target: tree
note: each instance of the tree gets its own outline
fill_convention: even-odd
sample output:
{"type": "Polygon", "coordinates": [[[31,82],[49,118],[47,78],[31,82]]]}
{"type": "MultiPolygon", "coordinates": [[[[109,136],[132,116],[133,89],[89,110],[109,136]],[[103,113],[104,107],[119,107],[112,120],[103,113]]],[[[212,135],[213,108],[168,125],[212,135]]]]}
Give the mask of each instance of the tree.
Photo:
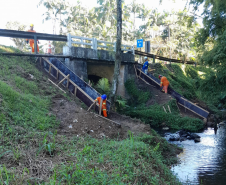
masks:
{"type": "MultiPolygon", "coordinates": [[[[26,29],[26,25],[20,23],[16,21],[14,22],[7,22],[6,27],[7,29],[21,31],[25,31],[26,29]]],[[[22,51],[27,49],[25,47],[26,45],[25,39],[15,38],[10,38],[14,43],[18,49],[22,51]]]]}
{"type": "Polygon", "coordinates": [[[122,60],[121,51],[122,32],[122,0],[117,0],[117,37],[116,48],[115,61],[114,74],[112,83],[111,96],[111,101],[114,107],[115,98],[117,90],[119,74],[120,74],[121,60],[122,60]]]}
{"type": "Polygon", "coordinates": [[[193,19],[196,19],[201,16],[196,14],[196,11],[199,10],[199,6],[204,5],[203,11],[201,15],[203,19],[203,26],[200,30],[196,35],[195,43],[198,51],[203,51],[199,52],[200,56],[200,59],[203,64],[211,66],[215,68],[218,74],[217,79],[219,84],[224,84],[226,81],[226,76],[225,72],[226,68],[226,50],[225,46],[226,40],[226,0],[217,0],[213,1],[207,0],[191,0],[190,3],[193,7],[193,19]]]}

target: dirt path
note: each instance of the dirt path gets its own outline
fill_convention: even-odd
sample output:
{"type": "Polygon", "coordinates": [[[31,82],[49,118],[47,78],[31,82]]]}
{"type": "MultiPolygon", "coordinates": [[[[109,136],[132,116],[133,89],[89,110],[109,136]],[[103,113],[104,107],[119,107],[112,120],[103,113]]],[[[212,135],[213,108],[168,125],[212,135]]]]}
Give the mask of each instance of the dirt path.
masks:
{"type": "Polygon", "coordinates": [[[59,134],[70,135],[76,135],[77,137],[90,135],[89,136],[100,139],[104,137],[109,138],[114,138],[123,139],[127,137],[129,129],[133,134],[146,133],[150,133],[150,126],[143,124],[139,121],[133,120],[132,118],[120,115],[116,113],[111,113],[108,118],[121,124],[121,129],[117,125],[112,122],[107,121],[101,118],[92,112],[87,112],[87,110],[82,108],[75,101],[71,101],[67,100],[64,96],[60,95],[56,95],[52,100],[52,105],[51,114],[54,114],[60,121],[60,125],[58,131],[59,134]]]}

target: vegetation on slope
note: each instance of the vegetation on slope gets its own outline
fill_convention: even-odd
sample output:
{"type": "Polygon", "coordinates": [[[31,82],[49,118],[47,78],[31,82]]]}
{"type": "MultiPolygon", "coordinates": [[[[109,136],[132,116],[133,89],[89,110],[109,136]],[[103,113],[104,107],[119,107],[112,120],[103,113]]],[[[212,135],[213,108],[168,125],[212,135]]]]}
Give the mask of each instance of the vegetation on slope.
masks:
{"type": "Polygon", "coordinates": [[[126,115],[133,117],[139,118],[140,119],[144,122],[151,125],[153,127],[167,126],[170,128],[177,130],[181,129],[185,129],[189,131],[197,131],[203,128],[203,124],[202,120],[186,117],[182,117],[179,113],[175,100],[171,100],[171,101],[165,103],[166,107],[170,107],[172,113],[168,114],[163,111],[162,105],[154,104],[156,105],[146,106],[145,104],[149,98],[150,96],[150,92],[146,92],[144,91],[138,90],[134,81],[132,80],[128,80],[125,84],[126,89],[129,95],[130,95],[130,99],[127,102],[127,107],[124,109],[119,111],[123,111],[126,115]]]}
{"type": "Polygon", "coordinates": [[[223,82],[219,81],[220,74],[212,68],[208,68],[203,66],[199,66],[195,67],[190,65],[172,64],[171,67],[164,65],[158,64],[153,65],[155,69],[155,74],[156,78],[160,73],[168,78],[170,82],[170,86],[179,93],[191,100],[195,100],[197,99],[202,101],[206,103],[211,110],[216,113],[221,109],[226,109],[226,87],[223,82]]]}
{"type": "MultiPolygon", "coordinates": [[[[83,137],[59,135],[57,131],[59,123],[54,115],[49,114],[51,106],[51,98],[61,92],[55,87],[50,85],[47,79],[41,72],[36,69],[33,59],[23,57],[8,57],[0,56],[0,107],[1,111],[0,118],[0,184],[133,184],[180,184],[169,169],[169,165],[177,161],[175,154],[179,151],[176,146],[168,144],[167,141],[159,136],[153,130],[151,135],[134,136],[130,133],[128,138],[124,140],[112,140],[106,139],[100,140],[88,137],[84,138],[83,137]],[[33,74],[34,78],[30,78],[29,74],[33,74]]],[[[0,46],[0,50],[13,52],[14,48],[0,46]]]]}

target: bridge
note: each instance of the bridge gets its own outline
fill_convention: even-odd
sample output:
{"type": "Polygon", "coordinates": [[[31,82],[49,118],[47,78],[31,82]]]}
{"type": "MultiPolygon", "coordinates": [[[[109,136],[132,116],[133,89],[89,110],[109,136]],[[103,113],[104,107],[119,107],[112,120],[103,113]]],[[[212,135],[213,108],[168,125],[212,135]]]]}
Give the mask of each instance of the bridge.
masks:
{"type": "MultiPolygon", "coordinates": [[[[66,44],[63,48],[63,55],[59,55],[37,54],[37,48],[35,48],[35,54],[17,53],[0,53],[0,55],[6,55],[11,56],[15,55],[20,56],[34,56],[39,57],[41,66],[43,66],[46,71],[48,71],[49,75],[53,76],[62,83],[88,106],[92,105],[95,98],[99,93],[83,80],[90,78],[94,79],[107,78],[111,83],[113,79],[116,43],[98,40],[95,38],[89,38],[78,36],[74,36],[70,34],[66,36],[27,32],[8,30],[4,30],[0,29],[0,36],[9,37],[34,39],[35,43],[37,43],[37,39],[42,40],[64,41],[66,44]]],[[[139,78],[149,84],[151,84],[159,88],[159,80],[154,78],[151,74],[146,75],[140,71],[135,60],[135,55],[147,56],[148,57],[153,58],[153,62],[157,59],[165,61],[169,61],[177,63],[185,63],[184,61],[168,58],[135,50],[134,46],[122,45],[122,51],[121,55],[122,57],[117,94],[125,97],[126,95],[124,84],[128,79],[132,79],[139,78]]],[[[207,118],[209,112],[187,100],[179,94],[170,88],[169,92],[177,101],[181,105],[187,109],[203,118],[207,118]]],[[[193,64],[195,63],[187,60],[186,64],[193,64]]],[[[110,102],[108,102],[108,109],[110,109],[110,102]]]]}

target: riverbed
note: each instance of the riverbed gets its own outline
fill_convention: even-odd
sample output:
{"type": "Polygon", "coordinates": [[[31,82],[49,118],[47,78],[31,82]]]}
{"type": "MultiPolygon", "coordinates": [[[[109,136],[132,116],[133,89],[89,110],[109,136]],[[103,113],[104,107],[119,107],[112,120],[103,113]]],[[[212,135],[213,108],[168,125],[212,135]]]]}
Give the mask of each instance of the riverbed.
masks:
{"type": "Polygon", "coordinates": [[[170,142],[176,144],[179,146],[183,147],[183,152],[178,155],[181,164],[172,167],[171,169],[182,183],[183,184],[191,184],[214,185],[226,185],[226,125],[221,125],[218,129],[216,135],[213,128],[209,128],[201,133],[197,133],[201,138],[201,143],[196,143],[192,140],[187,140],[182,142],[178,141],[170,142]]]}

